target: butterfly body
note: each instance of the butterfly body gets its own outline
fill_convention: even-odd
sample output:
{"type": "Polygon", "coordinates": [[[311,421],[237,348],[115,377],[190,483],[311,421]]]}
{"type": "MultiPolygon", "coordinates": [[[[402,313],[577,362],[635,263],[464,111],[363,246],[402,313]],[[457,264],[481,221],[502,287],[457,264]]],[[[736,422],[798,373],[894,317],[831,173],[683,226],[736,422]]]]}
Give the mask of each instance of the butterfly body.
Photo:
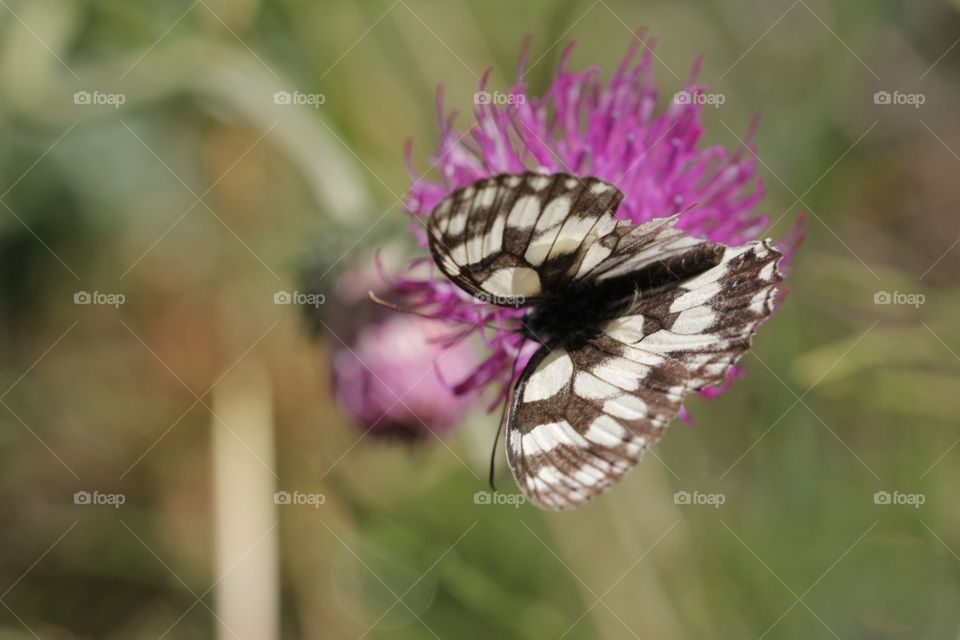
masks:
{"type": "Polygon", "coordinates": [[[654,295],[665,286],[674,286],[700,274],[715,266],[720,261],[717,247],[710,250],[685,254],[664,263],[659,262],[638,272],[605,281],[583,280],[573,282],[554,291],[545,291],[537,303],[523,320],[523,332],[526,337],[541,344],[556,346],[577,347],[601,334],[603,325],[615,318],[627,315],[630,307],[642,299],[654,295]]]}
{"type": "Polygon", "coordinates": [[[633,295],[633,291],[625,291],[623,287],[618,287],[612,290],[588,285],[567,287],[563,290],[544,294],[542,298],[523,320],[523,334],[528,339],[547,346],[573,348],[595,338],[600,333],[603,322],[614,316],[618,308],[623,306],[625,295],[633,295]]]}
{"type": "Polygon", "coordinates": [[[733,247],[694,238],[676,228],[677,215],[636,225],[613,218],[623,196],[613,185],[596,178],[526,173],[498,175],[453,192],[436,207],[427,226],[431,252],[442,272],[467,293],[495,304],[529,308],[517,331],[540,345],[518,379],[507,411],[507,458],[519,487],[532,502],[547,509],[572,508],[608,489],[623,477],[678,413],[685,395],[723,382],[733,365],[746,352],[758,327],[771,314],[780,277],[777,265],[780,255],[767,240],[733,247]]]}

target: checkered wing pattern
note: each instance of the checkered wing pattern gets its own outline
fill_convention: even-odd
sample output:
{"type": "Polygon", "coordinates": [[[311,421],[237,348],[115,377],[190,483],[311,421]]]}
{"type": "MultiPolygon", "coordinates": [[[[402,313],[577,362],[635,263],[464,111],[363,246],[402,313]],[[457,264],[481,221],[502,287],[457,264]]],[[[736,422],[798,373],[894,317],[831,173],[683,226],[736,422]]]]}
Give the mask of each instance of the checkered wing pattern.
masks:
{"type": "Polygon", "coordinates": [[[509,464],[519,487],[532,502],[546,509],[570,509],[610,488],[639,461],[645,449],[655,442],[678,412],[685,395],[722,382],[732,366],[748,349],[756,329],[772,312],[776,290],[781,278],[776,265],[781,255],[766,241],[722,250],[718,264],[692,278],[635,301],[623,315],[607,322],[597,337],[576,348],[541,347],[520,377],[507,416],[507,449],[509,464]]]}

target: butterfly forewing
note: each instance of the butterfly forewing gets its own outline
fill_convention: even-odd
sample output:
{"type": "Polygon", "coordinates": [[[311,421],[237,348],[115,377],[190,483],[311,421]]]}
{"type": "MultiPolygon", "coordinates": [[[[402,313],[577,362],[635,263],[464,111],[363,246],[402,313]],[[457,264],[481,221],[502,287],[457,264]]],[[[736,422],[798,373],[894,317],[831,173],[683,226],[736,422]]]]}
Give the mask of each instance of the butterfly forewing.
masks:
{"type": "Polygon", "coordinates": [[[689,389],[697,390],[723,382],[731,366],[749,349],[752,337],[762,323],[773,311],[778,284],[783,280],[776,266],[782,255],[767,241],[725,249],[719,265],[654,295],[640,299],[629,316],[619,321],[632,323],[632,345],[668,356],[681,362],[690,373],[689,389]]]}
{"type": "Polygon", "coordinates": [[[445,275],[470,294],[504,306],[535,303],[543,291],[555,288],[575,277],[586,273],[610,251],[599,250],[605,245],[614,246],[625,230],[612,217],[623,196],[614,186],[595,178],[580,179],[566,174],[544,175],[526,173],[514,175],[503,174],[454,191],[436,207],[428,222],[429,245],[436,262],[445,275]]]}

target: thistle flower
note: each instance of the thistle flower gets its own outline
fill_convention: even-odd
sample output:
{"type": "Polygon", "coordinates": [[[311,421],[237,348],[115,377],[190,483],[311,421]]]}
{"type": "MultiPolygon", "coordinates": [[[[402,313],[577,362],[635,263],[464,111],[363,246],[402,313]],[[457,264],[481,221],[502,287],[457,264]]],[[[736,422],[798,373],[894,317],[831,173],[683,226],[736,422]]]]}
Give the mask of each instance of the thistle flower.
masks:
{"type": "MultiPolygon", "coordinates": [[[[503,101],[475,100],[474,124],[463,132],[454,127],[455,112],[446,116],[442,88],[438,92],[436,108],[441,141],[430,160],[441,172],[440,183],[415,176],[410,143],[407,147],[407,162],[413,181],[406,204],[414,219],[413,232],[422,246],[427,246],[423,220],[450,191],[500,173],[531,170],[543,173],[561,172],[602,178],[618,187],[625,195],[616,217],[636,223],[681,212],[678,226],[695,236],[735,246],[753,239],[767,226],[768,218],[753,211],[764,193],[754,151],[755,120],[748,129],[742,146],[733,151],[718,146],[702,148],[700,114],[705,87],[697,83],[698,59],[683,94],[689,99],[675,99],[662,110],[656,111],[658,92],[653,82],[652,40],[648,45],[637,37],[608,82],[603,82],[599,67],[573,72],[569,67],[573,43],[563,51],[558,71],[541,97],[530,95],[524,82],[528,45],[523,46],[517,79],[503,101]]],[[[520,352],[519,319],[525,311],[480,304],[433,270],[429,260],[415,262],[408,273],[392,282],[395,290],[410,305],[437,318],[472,323],[489,351],[488,358],[452,387],[457,394],[475,393],[490,385],[501,385],[495,404],[503,398],[535,346],[520,352]]],[[[797,226],[782,248],[786,261],[802,240],[797,226]]],[[[724,386],[703,391],[708,398],[721,394],[738,373],[735,368],[724,386]]],[[[479,92],[485,92],[489,70],[480,81],[479,92]]]]}
{"type": "Polygon", "coordinates": [[[465,378],[480,361],[470,343],[453,335],[445,323],[416,316],[402,315],[370,307],[367,291],[383,288],[382,280],[371,268],[347,271],[337,282],[336,295],[345,319],[335,330],[344,342],[332,354],[333,391],[342,412],[371,435],[411,440],[425,438],[430,432],[441,434],[459,422],[471,404],[471,398],[453,393],[450,381],[465,378]]]}
{"type": "Polygon", "coordinates": [[[360,331],[356,342],[351,348],[338,350],[333,359],[333,381],[335,393],[342,410],[366,430],[371,430],[374,435],[393,436],[403,439],[416,439],[426,436],[428,431],[441,434],[457,423],[470,404],[470,398],[453,394],[448,380],[462,378],[478,362],[469,346],[463,343],[447,348],[442,340],[449,335],[449,330],[438,322],[413,316],[397,315],[367,326],[360,331]]]}

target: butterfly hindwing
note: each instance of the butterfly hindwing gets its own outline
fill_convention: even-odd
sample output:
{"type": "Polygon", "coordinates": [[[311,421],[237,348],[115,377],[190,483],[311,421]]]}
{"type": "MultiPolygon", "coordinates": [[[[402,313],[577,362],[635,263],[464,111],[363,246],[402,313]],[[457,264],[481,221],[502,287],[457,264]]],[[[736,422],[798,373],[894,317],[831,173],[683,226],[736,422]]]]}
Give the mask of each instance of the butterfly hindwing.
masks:
{"type": "Polygon", "coordinates": [[[657,440],[679,409],[687,374],[680,363],[623,344],[605,336],[575,350],[541,348],[519,381],[508,417],[507,442],[508,461],[518,485],[529,500],[546,509],[570,509],[603,492],[621,479],[639,461],[644,449],[657,440]]]}

